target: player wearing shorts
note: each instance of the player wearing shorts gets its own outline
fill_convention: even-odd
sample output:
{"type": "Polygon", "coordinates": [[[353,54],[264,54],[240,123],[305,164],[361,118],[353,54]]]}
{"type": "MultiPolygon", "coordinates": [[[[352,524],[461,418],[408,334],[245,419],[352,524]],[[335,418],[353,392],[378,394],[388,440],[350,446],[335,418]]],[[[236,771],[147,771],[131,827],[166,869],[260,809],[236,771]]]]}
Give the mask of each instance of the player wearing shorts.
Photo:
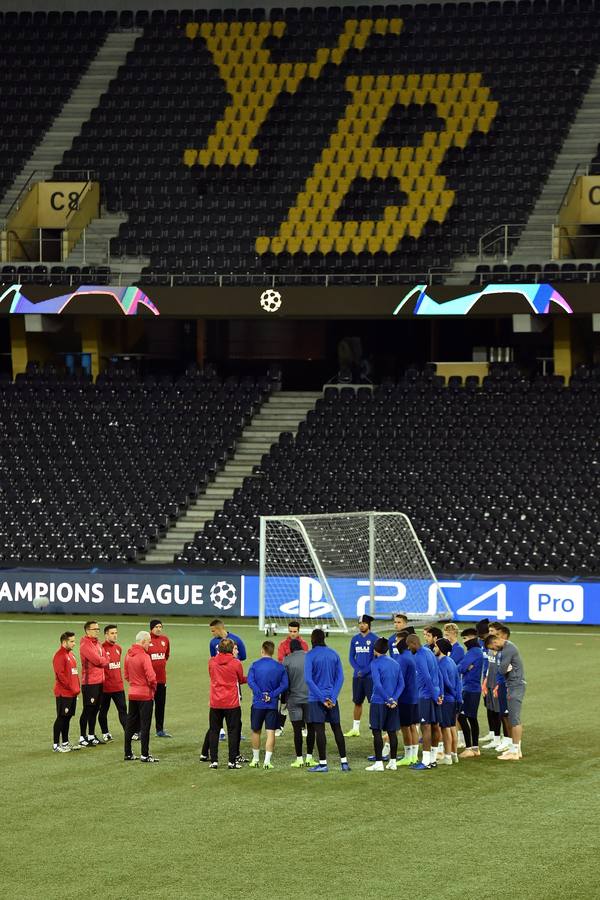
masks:
{"type": "Polygon", "coordinates": [[[483,651],[479,644],[476,628],[467,628],[461,632],[466,652],[463,658],[458,664],[458,670],[462,680],[462,694],[463,700],[459,720],[465,739],[465,750],[458,756],[462,759],[480,757],[478,711],[481,695],[481,682],[483,666],[483,651]]]}
{"type": "Polygon", "coordinates": [[[80,685],[77,667],[77,661],[73,653],[73,648],[75,644],[75,636],[73,632],[67,631],[60,635],[60,646],[53,657],[53,669],[55,678],[54,693],[56,704],[56,717],[53,727],[53,752],[69,752],[75,749],[80,749],[78,745],[72,746],[69,741],[69,728],[71,719],[75,714],[77,698],[80,692],[80,685]]]}
{"type": "Polygon", "coordinates": [[[394,658],[401,669],[404,683],[404,688],[398,699],[399,722],[404,744],[404,754],[397,764],[401,766],[408,766],[418,761],[419,736],[418,731],[419,718],[418,703],[418,694],[416,676],[416,665],[413,654],[409,651],[406,643],[409,633],[403,631],[396,645],[398,653],[394,658]]]}
{"type": "Polygon", "coordinates": [[[384,770],[383,759],[383,733],[387,732],[390,749],[390,757],[386,768],[393,771],[397,770],[397,753],[398,747],[397,732],[400,726],[398,707],[398,698],[405,687],[401,669],[396,661],[387,656],[389,646],[386,638],[378,638],[374,646],[374,657],[371,667],[373,689],[370,701],[370,710],[369,721],[373,735],[375,762],[365,770],[372,772],[384,770]]]}
{"type": "MultiPolygon", "coordinates": [[[[300,623],[295,620],[288,622],[288,636],[279,643],[277,650],[277,658],[280,663],[284,663],[285,657],[291,653],[290,647],[292,640],[296,640],[300,642],[301,647],[306,653],[308,650],[308,644],[304,641],[300,635],[300,623]]],[[[280,708],[278,719],[278,727],[276,731],[276,737],[282,736],[284,730],[286,719],[285,713],[280,708]]]]}
{"type": "Polygon", "coordinates": [[[462,691],[460,677],[456,664],[451,657],[452,646],[450,641],[442,637],[437,641],[434,649],[438,662],[442,683],[443,700],[440,710],[440,723],[444,749],[441,763],[447,765],[458,763],[456,721],[462,702],[462,691]]]}
{"type": "Polygon", "coordinates": [[[112,701],[117,709],[121,727],[125,729],[127,714],[124,686],[121,671],[121,664],[122,648],[117,642],[118,632],[117,625],[111,624],[104,627],[104,640],[102,647],[105,655],[109,661],[109,665],[105,672],[102,698],[100,704],[98,718],[99,726],[105,742],[109,742],[113,740],[112,736],[109,730],[107,716],[112,701]]]}
{"type": "Polygon", "coordinates": [[[492,642],[491,649],[501,652],[501,658],[499,664],[499,672],[506,678],[508,715],[512,739],[511,746],[497,758],[504,761],[519,761],[522,757],[522,750],[521,745],[523,728],[521,717],[522,704],[526,688],[523,664],[517,647],[510,640],[510,629],[504,625],[496,623],[496,633],[489,638],[492,642]]]}
{"type": "Polygon", "coordinates": [[[417,635],[408,635],[407,640],[407,645],[415,660],[418,697],[419,718],[423,742],[422,761],[413,763],[410,770],[421,771],[429,770],[436,767],[435,749],[432,752],[432,730],[434,725],[439,725],[439,714],[438,707],[443,703],[443,696],[438,665],[433,652],[421,645],[421,641],[417,635]]]}
{"type": "Polygon", "coordinates": [[[352,690],[354,709],[353,727],[343,736],[348,737],[360,737],[360,723],[364,701],[370,698],[372,691],[372,683],[370,669],[374,653],[373,648],[378,636],[371,631],[372,615],[362,615],[358,621],[359,633],[351,638],[349,653],[349,661],[353,670],[352,690]]]}
{"type": "Polygon", "coordinates": [[[79,720],[80,728],[80,735],[79,744],[83,747],[96,746],[105,742],[99,740],[95,734],[95,728],[103,691],[104,673],[109,665],[109,660],[105,655],[98,638],[100,628],[98,622],[91,620],[84,624],[84,635],[80,641],[81,677],[83,709],[79,720]]]}
{"type": "Polygon", "coordinates": [[[260,763],[260,738],[263,724],[266,732],[265,754],[263,768],[268,770],[274,768],[271,761],[275,743],[275,733],[278,726],[278,707],[279,697],[288,687],[288,678],[286,670],[283,665],[272,658],[275,650],[273,641],[267,640],[262,643],[260,659],[252,663],[248,672],[248,684],[253,693],[251,712],[252,750],[253,758],[249,768],[258,768],[260,763]]]}
{"type": "Polygon", "coordinates": [[[319,763],[309,768],[308,772],[327,773],[328,769],[326,749],[325,723],[330,724],[340,756],[341,767],[342,771],[349,771],[344,738],[340,724],[340,714],[338,698],[344,679],[342,663],[336,651],[326,646],[324,632],[320,629],[314,629],[311,635],[312,648],[305,656],[305,679],[308,689],[308,720],[314,727],[319,759],[319,763]]]}
{"type": "Polygon", "coordinates": [[[296,758],[290,767],[297,768],[314,765],[313,753],[315,737],[314,732],[314,726],[308,722],[308,688],[306,684],[304,673],[304,665],[305,653],[300,639],[293,639],[290,643],[289,648],[290,652],[284,656],[283,663],[288,676],[287,709],[294,735],[294,743],[296,758]],[[306,745],[306,760],[303,756],[303,724],[307,722],[306,745]]]}

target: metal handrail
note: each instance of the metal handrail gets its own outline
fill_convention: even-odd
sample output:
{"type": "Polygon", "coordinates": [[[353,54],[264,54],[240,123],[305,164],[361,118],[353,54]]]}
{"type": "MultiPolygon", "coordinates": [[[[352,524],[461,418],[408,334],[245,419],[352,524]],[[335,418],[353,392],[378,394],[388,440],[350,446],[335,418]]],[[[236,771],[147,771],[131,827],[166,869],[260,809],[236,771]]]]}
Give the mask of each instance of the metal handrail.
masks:
{"type": "MultiPolygon", "coordinates": [[[[24,193],[32,188],[28,187],[33,179],[40,180],[56,180],[51,177],[53,173],[43,169],[37,169],[32,171],[7,212],[5,216],[4,229],[6,229],[6,225],[14,209],[20,208],[20,201],[24,193]]],[[[91,170],[64,170],[64,176],[80,176],[84,175],[88,182],[91,180],[91,170]]]]}
{"type": "MultiPolygon", "coordinates": [[[[184,275],[180,273],[158,273],[140,277],[139,269],[110,269],[110,285],[119,287],[135,285],[165,287],[198,286],[198,280],[203,277],[214,279],[211,287],[228,287],[237,282],[242,287],[252,286],[260,290],[270,286],[284,288],[288,286],[288,276],[281,275],[245,273],[237,275],[231,274],[207,273],[203,276],[199,275],[184,275]],[[150,285],[146,279],[160,278],[167,281],[157,285],[150,285]],[[253,279],[254,283],[249,285],[247,279],[253,279]]],[[[389,273],[348,273],[304,273],[295,277],[313,279],[313,284],[319,282],[321,287],[327,287],[331,285],[330,279],[348,281],[358,277],[372,279],[369,286],[384,286],[389,278],[402,279],[401,283],[390,286],[425,284],[431,283],[428,277],[430,273],[389,273]]],[[[456,272],[452,270],[445,274],[464,277],[463,284],[493,284],[485,274],[474,270],[456,272]]],[[[72,286],[82,283],[82,275],[63,272],[57,275],[61,283],[66,283],[72,286]]],[[[544,281],[543,271],[527,273],[527,283],[539,283],[544,281]]],[[[583,283],[590,283],[594,272],[577,272],[577,279],[583,283]]],[[[69,263],[41,262],[40,264],[52,267],[65,268],[69,263]]],[[[17,267],[26,264],[22,260],[4,262],[0,265],[17,267]]],[[[501,279],[502,283],[510,282],[510,275],[494,276],[501,279]]],[[[9,279],[13,284],[19,273],[12,273],[9,279]]],[[[7,278],[0,275],[0,283],[7,283],[7,278]]],[[[560,276],[556,280],[560,281],[560,276]]]]}
{"type": "Polygon", "coordinates": [[[577,179],[579,176],[580,165],[583,169],[581,175],[589,175],[589,163],[577,163],[574,169],[568,184],[566,188],[558,208],[556,222],[563,207],[567,204],[570,197],[570,193],[575,184],[577,179]]]}
{"type": "Polygon", "coordinates": [[[27,261],[31,262],[32,261],[28,253],[28,251],[15,230],[9,230],[6,237],[11,236],[15,238],[22,251],[25,256],[27,261]]]}
{"type": "Polygon", "coordinates": [[[504,223],[494,227],[483,234],[479,239],[478,245],[479,249],[478,255],[480,260],[483,260],[484,251],[497,244],[503,239],[504,249],[504,262],[508,262],[508,247],[509,229],[524,228],[527,223],[504,223]],[[497,234],[497,237],[484,246],[484,239],[494,234],[497,234]]]}

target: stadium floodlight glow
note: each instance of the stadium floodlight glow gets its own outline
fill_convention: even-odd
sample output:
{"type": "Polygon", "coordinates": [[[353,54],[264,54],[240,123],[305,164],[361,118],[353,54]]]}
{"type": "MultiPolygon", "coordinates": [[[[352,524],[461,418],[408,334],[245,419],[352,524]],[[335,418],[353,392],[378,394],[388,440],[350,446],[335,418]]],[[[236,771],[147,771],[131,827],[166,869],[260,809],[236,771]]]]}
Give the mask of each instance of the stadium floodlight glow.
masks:
{"type": "Polygon", "coordinates": [[[288,621],[298,620],[303,632],[326,625],[329,631],[347,633],[348,629],[342,610],[355,609],[357,616],[368,613],[376,618],[389,620],[395,612],[403,612],[413,622],[436,621],[451,618],[451,610],[409,518],[401,512],[350,512],[332,514],[260,516],[259,626],[262,632],[267,625],[271,632],[285,629],[288,621]]]}

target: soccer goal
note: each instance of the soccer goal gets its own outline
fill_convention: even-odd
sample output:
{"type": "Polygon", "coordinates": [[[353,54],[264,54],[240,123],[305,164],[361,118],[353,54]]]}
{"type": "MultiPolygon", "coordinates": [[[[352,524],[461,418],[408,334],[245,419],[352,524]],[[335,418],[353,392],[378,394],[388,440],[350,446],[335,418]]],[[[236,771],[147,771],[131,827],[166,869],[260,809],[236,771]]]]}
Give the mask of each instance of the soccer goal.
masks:
{"type": "Polygon", "coordinates": [[[404,612],[413,623],[451,619],[450,608],[409,518],[401,512],[357,512],[311,515],[261,516],[260,528],[259,628],[269,633],[285,632],[288,621],[297,619],[305,633],[320,626],[331,632],[348,633],[347,618],[353,625],[357,616],[365,614],[389,621],[395,612],[404,612]]]}

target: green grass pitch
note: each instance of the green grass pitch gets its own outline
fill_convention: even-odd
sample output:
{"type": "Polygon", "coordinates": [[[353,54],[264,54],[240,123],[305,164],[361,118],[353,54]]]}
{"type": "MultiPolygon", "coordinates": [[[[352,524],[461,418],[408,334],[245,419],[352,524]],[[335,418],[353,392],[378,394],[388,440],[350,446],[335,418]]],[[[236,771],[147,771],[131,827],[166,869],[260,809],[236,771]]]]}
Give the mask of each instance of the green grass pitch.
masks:
{"type": "MultiPolygon", "coordinates": [[[[162,760],[155,767],[123,763],[122,734],[113,710],[108,718],[117,741],[113,744],[65,755],[51,753],[51,726],[54,716],[51,663],[60,632],[69,626],[80,636],[84,618],[0,616],[2,675],[2,897],[7,898],[60,898],[79,895],[119,898],[257,898],[282,897],[377,898],[408,897],[462,900],[490,896],[524,900],[589,900],[600,897],[598,846],[600,842],[600,629],[516,625],[514,639],[523,653],[528,684],[524,710],[524,759],[520,764],[498,762],[494,754],[430,772],[365,773],[371,746],[365,710],[361,738],[347,740],[351,773],[342,775],[330,735],[330,774],[319,776],[288,768],[294,756],[290,729],[276,745],[273,770],[212,771],[198,762],[199,744],[207,725],[209,632],[205,620],[165,619],[165,630],[173,642],[168,672],[167,723],[174,740],[153,739],[151,748],[162,760]]],[[[231,620],[247,642],[250,661],[258,656],[262,637],[256,627],[231,620]]],[[[126,616],[119,621],[120,643],[126,648],[146,621],[126,616]]],[[[350,673],[340,698],[344,731],[351,725],[350,673]]],[[[336,636],[328,641],[347,659],[348,637],[336,636]]],[[[244,688],[244,733],[249,735],[249,690],[244,688]]]]}

